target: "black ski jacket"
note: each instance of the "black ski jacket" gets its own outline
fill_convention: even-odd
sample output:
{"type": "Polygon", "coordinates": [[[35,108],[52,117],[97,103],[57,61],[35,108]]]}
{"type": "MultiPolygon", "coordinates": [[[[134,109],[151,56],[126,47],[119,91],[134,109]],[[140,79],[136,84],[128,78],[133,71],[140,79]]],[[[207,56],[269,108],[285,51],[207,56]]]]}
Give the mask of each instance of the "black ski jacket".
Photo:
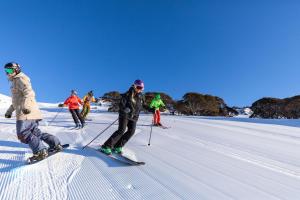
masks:
{"type": "Polygon", "coordinates": [[[146,104],[144,95],[141,93],[135,93],[133,85],[126,93],[122,94],[121,100],[119,106],[119,113],[120,117],[124,117],[129,119],[130,120],[137,121],[139,117],[140,112],[142,109],[143,108],[147,110],[149,110],[149,106],[146,104]]]}

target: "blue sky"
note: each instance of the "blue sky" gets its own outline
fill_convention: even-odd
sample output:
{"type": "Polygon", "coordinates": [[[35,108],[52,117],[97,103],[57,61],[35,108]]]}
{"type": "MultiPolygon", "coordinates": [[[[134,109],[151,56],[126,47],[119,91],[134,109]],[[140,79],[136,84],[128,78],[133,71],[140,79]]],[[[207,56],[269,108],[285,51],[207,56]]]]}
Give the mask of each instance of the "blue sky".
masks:
{"type": "MultiPolygon", "coordinates": [[[[185,93],[190,91],[219,96],[230,106],[236,105],[240,106],[249,105],[260,98],[267,96],[282,98],[300,94],[300,1],[229,1],[153,0],[102,0],[37,0],[19,1],[11,0],[5,2],[1,0],[0,25],[0,63],[4,64],[10,61],[16,61],[23,67],[23,71],[30,76],[39,101],[50,102],[62,101],[68,97],[71,89],[76,89],[81,96],[92,89],[98,97],[109,91],[116,90],[125,92],[134,80],[139,78],[145,81],[146,91],[161,91],[169,94],[176,99],[180,99],[185,93]]],[[[9,94],[9,86],[4,72],[0,79],[0,93],[9,94]]]]}

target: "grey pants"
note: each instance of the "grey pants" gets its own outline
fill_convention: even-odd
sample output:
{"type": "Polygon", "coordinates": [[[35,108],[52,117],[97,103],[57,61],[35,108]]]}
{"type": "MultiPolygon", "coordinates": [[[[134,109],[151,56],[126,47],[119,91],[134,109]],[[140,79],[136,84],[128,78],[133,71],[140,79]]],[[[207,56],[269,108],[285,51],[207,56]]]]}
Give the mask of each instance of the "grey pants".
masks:
{"type": "Polygon", "coordinates": [[[38,127],[38,120],[18,120],[16,124],[17,134],[19,140],[23,143],[28,144],[34,154],[41,150],[47,148],[43,143],[42,141],[43,141],[48,144],[50,148],[55,146],[56,145],[60,144],[60,142],[57,137],[47,133],[42,133],[40,129],[38,127]]]}

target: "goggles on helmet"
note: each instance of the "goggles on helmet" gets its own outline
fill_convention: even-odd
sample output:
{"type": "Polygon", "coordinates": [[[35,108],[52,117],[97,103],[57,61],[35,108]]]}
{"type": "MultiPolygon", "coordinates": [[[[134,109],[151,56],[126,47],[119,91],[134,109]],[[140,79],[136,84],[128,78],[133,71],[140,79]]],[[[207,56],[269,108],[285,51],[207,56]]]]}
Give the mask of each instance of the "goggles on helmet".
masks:
{"type": "Polygon", "coordinates": [[[141,90],[143,90],[145,88],[141,86],[136,86],[136,89],[141,90]]]}
{"type": "Polygon", "coordinates": [[[10,75],[14,73],[14,69],[10,68],[6,68],[5,70],[6,74],[9,74],[10,75]]]}

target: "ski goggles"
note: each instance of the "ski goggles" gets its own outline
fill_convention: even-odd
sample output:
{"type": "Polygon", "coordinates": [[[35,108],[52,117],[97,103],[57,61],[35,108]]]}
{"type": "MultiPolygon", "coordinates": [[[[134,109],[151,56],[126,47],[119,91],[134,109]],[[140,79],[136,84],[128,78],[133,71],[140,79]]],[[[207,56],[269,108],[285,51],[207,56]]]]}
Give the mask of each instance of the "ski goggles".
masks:
{"type": "Polygon", "coordinates": [[[10,75],[14,73],[14,69],[10,68],[6,68],[5,70],[6,74],[9,74],[10,75]]]}
{"type": "Polygon", "coordinates": [[[136,89],[141,90],[143,90],[145,88],[141,86],[136,86],[136,89]]]}

